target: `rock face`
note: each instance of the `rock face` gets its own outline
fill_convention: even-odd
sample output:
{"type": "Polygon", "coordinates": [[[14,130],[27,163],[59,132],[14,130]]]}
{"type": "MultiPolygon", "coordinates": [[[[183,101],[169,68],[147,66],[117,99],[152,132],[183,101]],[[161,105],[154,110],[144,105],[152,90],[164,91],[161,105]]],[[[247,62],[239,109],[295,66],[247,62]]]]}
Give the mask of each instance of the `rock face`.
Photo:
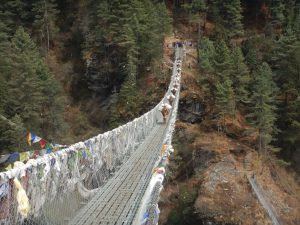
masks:
{"type": "Polygon", "coordinates": [[[201,122],[204,115],[205,109],[205,105],[200,101],[196,99],[182,99],[184,100],[180,100],[179,107],[180,107],[179,116],[179,117],[181,121],[194,124],[195,123],[201,122]]]}
{"type": "Polygon", "coordinates": [[[220,161],[214,164],[207,170],[202,183],[199,188],[199,193],[202,193],[197,198],[194,204],[196,213],[199,218],[206,218],[209,216],[220,222],[221,221],[234,224],[241,224],[241,223],[249,225],[253,224],[253,218],[256,218],[257,224],[264,225],[271,225],[271,223],[256,199],[256,198],[251,195],[251,191],[248,187],[247,182],[240,167],[236,166],[236,162],[231,155],[223,156],[220,161]]]}
{"type": "Polygon", "coordinates": [[[218,153],[213,151],[210,149],[206,147],[201,147],[203,148],[198,148],[193,151],[193,167],[195,171],[195,173],[198,173],[202,172],[207,168],[213,163],[215,163],[218,158],[218,153]]]}
{"type": "Polygon", "coordinates": [[[203,130],[199,124],[177,123],[178,146],[175,146],[175,155],[170,161],[170,171],[173,171],[172,181],[165,187],[165,191],[163,191],[160,204],[162,217],[159,224],[166,225],[195,225],[193,224],[214,225],[224,224],[231,225],[271,225],[271,222],[263,209],[253,194],[251,189],[245,176],[244,159],[245,155],[252,150],[241,144],[237,143],[225,135],[221,135],[214,131],[203,130]],[[174,173],[173,168],[177,168],[174,173]]]}

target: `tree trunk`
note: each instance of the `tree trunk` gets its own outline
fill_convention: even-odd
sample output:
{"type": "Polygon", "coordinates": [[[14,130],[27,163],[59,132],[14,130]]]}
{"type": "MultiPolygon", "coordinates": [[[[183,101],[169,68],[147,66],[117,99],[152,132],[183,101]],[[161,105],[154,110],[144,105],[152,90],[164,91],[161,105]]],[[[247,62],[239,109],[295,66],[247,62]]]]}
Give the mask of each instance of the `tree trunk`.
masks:
{"type": "Polygon", "coordinates": [[[46,0],[44,0],[45,10],[44,18],[46,27],[47,41],[47,54],[49,51],[50,45],[50,41],[49,26],[48,14],[47,9],[47,4],[46,0]]]}
{"type": "Polygon", "coordinates": [[[207,13],[204,13],[203,26],[203,30],[202,28],[204,34],[206,27],[207,16],[207,13]]]}

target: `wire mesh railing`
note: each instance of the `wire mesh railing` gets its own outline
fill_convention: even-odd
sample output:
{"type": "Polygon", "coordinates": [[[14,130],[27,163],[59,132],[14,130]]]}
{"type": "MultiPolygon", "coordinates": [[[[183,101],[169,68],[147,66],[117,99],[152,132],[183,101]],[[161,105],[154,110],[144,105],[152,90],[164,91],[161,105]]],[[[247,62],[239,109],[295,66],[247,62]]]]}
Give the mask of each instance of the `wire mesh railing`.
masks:
{"type": "Polygon", "coordinates": [[[183,56],[184,49],[180,48],[176,50],[175,61],[173,68],[173,74],[169,89],[171,91],[170,95],[175,95],[174,101],[172,101],[172,108],[170,116],[164,134],[163,147],[160,153],[160,156],[155,166],[157,168],[151,178],[150,182],[140,205],[138,212],[133,223],[135,225],[154,225],[158,224],[159,215],[160,211],[158,207],[159,197],[161,191],[163,187],[163,182],[168,162],[169,155],[173,152],[172,141],[172,135],[175,128],[175,123],[176,121],[179,102],[180,91],[181,69],[182,60],[183,56]],[[176,88],[176,92],[172,92],[173,88],[176,88]]]}

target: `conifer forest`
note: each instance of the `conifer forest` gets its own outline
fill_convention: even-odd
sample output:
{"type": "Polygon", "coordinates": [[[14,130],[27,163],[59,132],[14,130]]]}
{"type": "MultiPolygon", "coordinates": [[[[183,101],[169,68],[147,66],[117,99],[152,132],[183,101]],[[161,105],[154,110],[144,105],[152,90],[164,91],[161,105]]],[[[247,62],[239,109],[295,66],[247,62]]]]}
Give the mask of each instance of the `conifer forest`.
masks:
{"type": "Polygon", "coordinates": [[[173,140],[175,152],[170,158],[165,183],[159,200],[160,216],[159,224],[166,225],[226,224],[235,225],[274,224],[251,190],[251,179],[259,184],[267,201],[272,206],[280,225],[300,225],[300,0],[0,0],[0,171],[11,169],[13,162],[3,158],[17,154],[20,158],[24,152],[35,152],[58,146],[66,146],[115,128],[132,120],[153,108],[164,95],[170,81],[175,42],[185,44],[185,55],[182,68],[182,81],[177,120],[173,140]],[[38,141],[28,141],[28,135],[37,135],[38,141]],[[247,171],[248,179],[243,175],[247,171]]]}

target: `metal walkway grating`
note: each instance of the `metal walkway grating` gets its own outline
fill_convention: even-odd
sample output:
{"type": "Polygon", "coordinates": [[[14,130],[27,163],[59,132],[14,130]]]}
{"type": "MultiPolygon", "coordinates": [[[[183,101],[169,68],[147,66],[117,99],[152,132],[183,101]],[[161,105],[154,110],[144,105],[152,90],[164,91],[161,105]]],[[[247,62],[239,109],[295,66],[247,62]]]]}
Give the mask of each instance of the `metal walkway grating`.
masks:
{"type": "Polygon", "coordinates": [[[141,200],[144,194],[152,174],[153,168],[155,166],[155,162],[158,160],[159,152],[161,148],[165,129],[165,125],[157,125],[141,145],[126,163],[120,169],[113,178],[108,181],[91,200],[87,205],[80,210],[74,219],[70,221],[69,225],[125,225],[132,223],[141,200]]]}

